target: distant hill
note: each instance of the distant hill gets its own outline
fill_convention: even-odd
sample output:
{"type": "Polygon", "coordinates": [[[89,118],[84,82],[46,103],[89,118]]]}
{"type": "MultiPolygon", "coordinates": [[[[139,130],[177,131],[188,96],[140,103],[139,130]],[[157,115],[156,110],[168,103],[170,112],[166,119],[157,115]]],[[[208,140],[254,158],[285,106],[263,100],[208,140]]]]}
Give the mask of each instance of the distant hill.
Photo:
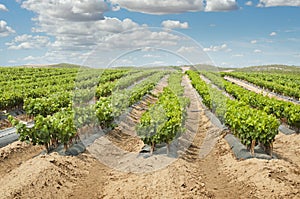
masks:
{"type": "Polygon", "coordinates": [[[73,64],[65,63],[60,63],[58,64],[49,65],[49,67],[58,68],[88,68],[90,67],[73,64]]]}
{"type": "Polygon", "coordinates": [[[201,64],[197,64],[192,66],[190,65],[185,65],[182,67],[189,67],[193,70],[208,71],[222,71],[235,70],[235,68],[227,68],[219,67],[211,65],[201,64]]]}
{"type": "Polygon", "coordinates": [[[253,72],[263,71],[272,72],[278,72],[282,71],[287,72],[293,72],[300,73],[300,66],[296,66],[280,65],[270,65],[252,66],[240,68],[229,68],[219,67],[211,65],[210,65],[197,64],[192,66],[190,65],[185,65],[182,67],[189,67],[193,70],[213,71],[228,72],[234,71],[253,72]]]}
{"type": "Polygon", "coordinates": [[[25,65],[19,67],[32,68],[88,68],[90,67],[73,64],[65,63],[60,63],[58,64],[53,64],[49,65],[43,64],[39,64],[25,65]]]}
{"type": "MultiPolygon", "coordinates": [[[[193,70],[214,71],[225,71],[223,72],[229,71],[227,72],[234,71],[255,72],[261,71],[276,72],[284,71],[285,72],[293,72],[300,73],[300,66],[277,65],[270,65],[252,66],[240,68],[227,68],[219,67],[211,65],[199,64],[198,64],[191,66],[192,65],[174,66],[170,66],[174,69],[179,69],[182,67],[189,67],[193,70]]],[[[20,66],[18,67],[35,68],[90,68],[90,67],[73,64],[65,63],[60,63],[58,64],[44,65],[40,64],[36,64],[20,66]]],[[[140,68],[138,67],[112,67],[117,69],[119,68],[124,69],[140,68]]],[[[157,68],[170,68],[171,67],[163,66],[165,67],[161,66],[157,68]]],[[[157,67],[140,67],[143,68],[155,68],[157,67]]]]}
{"type": "Polygon", "coordinates": [[[235,69],[237,71],[254,72],[264,71],[273,72],[278,72],[282,71],[287,72],[295,72],[300,73],[300,67],[298,66],[279,65],[278,65],[264,65],[260,66],[252,66],[243,68],[235,69]]]}

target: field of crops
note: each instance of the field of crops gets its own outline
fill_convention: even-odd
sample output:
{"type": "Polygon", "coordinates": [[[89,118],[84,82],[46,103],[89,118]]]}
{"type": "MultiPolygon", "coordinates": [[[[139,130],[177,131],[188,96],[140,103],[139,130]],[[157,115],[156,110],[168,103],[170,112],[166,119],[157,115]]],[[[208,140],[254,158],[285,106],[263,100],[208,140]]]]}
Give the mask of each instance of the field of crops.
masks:
{"type": "Polygon", "coordinates": [[[169,197],[180,191],[180,198],[189,197],[200,198],[241,198],[275,198],[297,198],[300,194],[300,136],[300,77],[298,72],[266,71],[250,71],[213,72],[190,70],[182,72],[181,68],[172,67],[161,70],[154,68],[130,68],[108,69],[73,68],[19,68],[0,68],[0,174],[4,176],[0,181],[0,187],[3,191],[0,198],[32,198],[36,197],[57,198],[83,198],[90,197],[105,198],[131,197],[136,196],[140,198],[169,197]],[[133,174],[138,171],[141,175],[133,174]]]}

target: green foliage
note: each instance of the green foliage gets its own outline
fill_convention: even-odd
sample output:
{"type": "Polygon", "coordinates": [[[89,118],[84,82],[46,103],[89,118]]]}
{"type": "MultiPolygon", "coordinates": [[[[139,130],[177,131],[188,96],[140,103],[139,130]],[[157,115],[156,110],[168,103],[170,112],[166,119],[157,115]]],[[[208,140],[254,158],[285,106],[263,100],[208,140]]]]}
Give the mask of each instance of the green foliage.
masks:
{"type": "Polygon", "coordinates": [[[96,110],[95,105],[88,105],[90,106],[78,107],[73,107],[74,112],[75,114],[74,118],[75,122],[75,124],[78,130],[79,129],[87,125],[93,125],[97,124],[98,121],[96,115],[96,110]]]}
{"type": "Polygon", "coordinates": [[[49,115],[52,115],[57,112],[62,108],[71,106],[71,97],[69,93],[57,93],[49,97],[35,98],[29,98],[24,100],[24,104],[23,107],[27,114],[31,116],[36,116],[41,115],[45,117],[49,115]]]}
{"type": "Polygon", "coordinates": [[[114,118],[118,117],[130,106],[142,99],[143,95],[144,96],[152,90],[160,79],[167,73],[163,72],[159,72],[152,75],[145,80],[138,84],[133,86],[131,89],[121,90],[117,90],[113,92],[111,96],[107,97],[101,97],[96,105],[96,115],[99,121],[100,125],[107,127],[113,126],[112,122],[113,122],[114,118]]]}
{"type": "Polygon", "coordinates": [[[166,114],[162,106],[157,105],[155,106],[151,106],[148,111],[145,112],[142,116],[140,120],[140,124],[137,127],[137,133],[145,144],[151,145],[154,143],[160,143],[162,139],[161,134],[157,133],[162,131],[164,124],[165,126],[165,122],[167,119],[166,114]]]}
{"type": "Polygon", "coordinates": [[[115,81],[111,82],[108,82],[99,84],[97,88],[96,89],[95,95],[98,99],[102,97],[107,97],[111,95],[117,83],[116,79],[115,81]]]}
{"type": "Polygon", "coordinates": [[[194,71],[190,71],[192,70],[186,72],[186,73],[190,78],[193,81],[191,82],[194,88],[195,88],[202,98],[203,102],[207,108],[212,109],[212,104],[211,97],[208,86],[206,84],[199,76],[199,74],[194,71]]]}
{"type": "Polygon", "coordinates": [[[97,102],[96,109],[96,114],[99,121],[99,124],[102,126],[109,127],[112,122],[114,119],[113,109],[111,101],[111,97],[103,97],[97,102]]]}
{"type": "Polygon", "coordinates": [[[229,106],[228,104],[227,110],[225,114],[225,124],[230,126],[236,136],[240,138],[241,142],[248,147],[250,147],[253,140],[261,143],[265,146],[269,146],[275,141],[275,137],[278,133],[279,122],[273,116],[269,115],[262,111],[258,111],[254,109],[252,109],[247,106],[239,106],[233,101],[229,101],[229,106]]]}
{"type": "Polygon", "coordinates": [[[164,88],[163,92],[159,96],[157,103],[153,105],[143,114],[141,118],[140,123],[137,127],[137,133],[145,144],[148,144],[154,146],[159,143],[166,143],[168,144],[177,136],[183,131],[183,126],[186,112],[185,109],[189,102],[183,95],[183,88],[180,83],[181,83],[182,75],[177,73],[170,75],[168,82],[169,86],[164,88]]]}
{"type": "Polygon", "coordinates": [[[99,78],[99,84],[109,82],[111,82],[115,80],[119,79],[124,76],[130,71],[128,70],[123,70],[111,69],[108,69],[104,70],[104,71],[99,78]]]}
{"type": "Polygon", "coordinates": [[[98,99],[101,97],[107,97],[111,95],[113,91],[121,90],[126,88],[143,79],[155,73],[155,71],[151,70],[142,71],[136,70],[138,71],[133,71],[129,73],[126,75],[121,76],[120,79],[116,79],[113,81],[108,81],[104,83],[100,83],[96,89],[96,91],[95,95],[98,99]]]}
{"type": "Polygon", "coordinates": [[[85,89],[97,85],[98,81],[98,73],[102,71],[98,70],[85,69],[78,74],[78,69],[70,68],[4,68],[0,68],[0,110],[4,110],[13,109],[16,107],[21,107],[23,104],[25,99],[38,98],[47,98],[51,97],[54,93],[71,93],[75,89],[85,89]]]}
{"type": "Polygon", "coordinates": [[[145,71],[112,69],[104,70],[84,69],[80,71],[73,69],[53,69],[42,68],[34,69],[14,68],[4,69],[0,68],[0,90],[4,94],[0,96],[0,109],[6,109],[13,108],[24,103],[24,109],[28,115],[34,116],[34,127],[29,128],[24,124],[19,122],[12,117],[9,117],[11,122],[17,129],[17,131],[20,135],[20,140],[30,142],[34,144],[43,145],[49,150],[51,147],[55,147],[61,143],[67,146],[70,141],[76,134],[76,130],[86,125],[100,123],[100,125],[107,127],[111,126],[114,119],[122,114],[124,110],[138,101],[153,88],[160,79],[166,74],[165,72],[145,71]],[[100,99],[95,106],[88,104],[93,97],[92,87],[99,85],[109,85],[106,92],[100,94],[100,99]],[[119,84],[118,88],[124,88],[146,77],[149,77],[141,83],[125,91],[119,90],[110,97],[112,88],[119,84]],[[99,72],[103,72],[99,80],[99,72]],[[8,78],[11,81],[3,81],[8,78]],[[11,74],[15,72],[16,76],[11,74]],[[117,80],[123,77],[121,81],[117,80]],[[74,112],[70,110],[73,108],[74,112]]]}
{"type": "MultiPolygon", "coordinates": [[[[240,139],[242,143],[248,147],[254,147],[250,145],[255,141],[256,143],[260,143],[267,147],[271,147],[271,146],[274,141],[275,137],[278,133],[279,122],[273,115],[269,115],[265,112],[261,110],[257,110],[252,108],[247,105],[246,101],[246,97],[240,101],[232,100],[227,97],[220,91],[216,89],[213,89],[202,80],[197,72],[192,71],[188,71],[187,73],[195,86],[200,95],[206,97],[207,93],[211,93],[212,97],[210,102],[206,102],[206,104],[211,105],[210,109],[227,125],[229,126],[236,136],[240,139]]],[[[224,85],[226,91],[233,88],[226,84],[226,82],[221,82],[220,77],[214,76],[210,76],[205,73],[206,76],[219,86],[221,87],[224,85]]],[[[237,95],[240,93],[228,93],[237,95]]]]}
{"type": "Polygon", "coordinates": [[[292,104],[294,103],[279,100],[253,92],[247,90],[239,86],[232,83],[228,82],[221,78],[217,74],[211,73],[202,73],[215,84],[221,88],[224,88],[225,91],[237,99],[237,100],[242,101],[246,104],[250,105],[252,107],[257,109],[262,110],[268,114],[271,114],[277,118],[282,119],[286,118],[289,125],[295,127],[300,128],[300,105],[292,104]]]}
{"type": "Polygon", "coordinates": [[[298,99],[300,98],[300,81],[299,74],[296,75],[292,74],[285,74],[263,73],[247,73],[236,72],[232,73],[226,73],[226,75],[247,81],[263,88],[267,88],[267,89],[276,93],[284,95],[298,99]]]}
{"type": "Polygon", "coordinates": [[[31,128],[27,127],[25,124],[21,123],[15,119],[11,116],[7,117],[10,121],[16,128],[17,132],[20,136],[19,139],[22,141],[26,141],[31,143],[34,145],[44,145],[49,152],[51,143],[56,146],[61,143],[67,146],[72,138],[76,135],[76,128],[74,122],[74,113],[69,110],[62,110],[61,112],[57,112],[52,116],[43,117],[42,115],[39,115],[34,118],[34,126],[31,128]]]}

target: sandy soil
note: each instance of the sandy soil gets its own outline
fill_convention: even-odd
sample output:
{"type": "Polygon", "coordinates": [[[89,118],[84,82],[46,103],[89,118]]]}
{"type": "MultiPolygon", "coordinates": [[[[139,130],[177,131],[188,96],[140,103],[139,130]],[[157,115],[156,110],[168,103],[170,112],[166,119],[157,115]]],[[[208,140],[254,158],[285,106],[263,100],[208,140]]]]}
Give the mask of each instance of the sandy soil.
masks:
{"type": "Polygon", "coordinates": [[[34,120],[33,117],[31,117],[25,114],[23,114],[15,116],[16,119],[27,122],[32,122],[34,120]]]}
{"type": "MultiPolygon", "coordinates": [[[[4,130],[7,128],[13,127],[12,126],[8,119],[0,119],[0,130],[4,130]]],[[[34,119],[25,114],[19,114],[21,115],[17,115],[14,117],[18,120],[26,122],[32,122],[33,120],[34,119]]]]}
{"type": "MultiPolygon", "coordinates": [[[[149,172],[152,168],[159,165],[163,165],[167,158],[166,156],[158,155],[145,159],[142,163],[130,158],[132,164],[133,160],[137,164],[143,165],[144,172],[146,167],[148,173],[140,173],[119,171],[125,167],[119,167],[115,170],[104,167],[101,168],[101,173],[105,173],[105,177],[110,180],[106,181],[101,178],[93,185],[88,177],[76,188],[77,192],[72,193],[71,198],[88,198],[92,197],[107,198],[198,198],[211,198],[215,197],[226,198],[236,198],[240,196],[248,196],[242,191],[248,186],[242,186],[242,184],[228,181],[228,177],[217,171],[218,165],[215,156],[219,156],[216,151],[210,152],[214,148],[209,145],[218,140],[218,136],[222,132],[213,126],[204,114],[204,109],[190,90],[191,104],[187,121],[187,128],[191,137],[194,129],[198,132],[195,135],[194,140],[185,152],[177,159],[171,160],[169,165],[160,169],[149,172]],[[236,192],[232,193],[231,188],[239,188],[236,192]],[[189,125],[196,121],[198,125],[190,126],[189,125]],[[83,192],[86,188],[93,192],[83,192]],[[148,168],[149,164],[153,167],[148,168]],[[95,187],[91,189],[90,186],[95,187]],[[208,134],[213,136],[207,136],[208,134]]],[[[89,176],[95,176],[99,173],[98,169],[91,171],[95,173],[89,176]]],[[[101,144],[105,144],[102,140],[101,144]]],[[[96,181],[94,178],[92,182],[96,181]]]]}
{"type": "Polygon", "coordinates": [[[4,129],[12,127],[11,123],[6,119],[2,119],[4,120],[0,120],[0,130],[4,130],[4,129]]]}
{"type": "Polygon", "coordinates": [[[140,119],[142,115],[148,108],[150,104],[154,104],[158,99],[157,97],[159,93],[163,92],[163,88],[167,86],[167,82],[168,78],[167,76],[161,80],[151,93],[151,95],[147,95],[139,104],[135,105],[131,111],[124,117],[120,123],[117,128],[108,133],[107,137],[106,135],[107,141],[114,142],[114,145],[125,151],[130,152],[137,152],[137,153],[141,150],[144,145],[143,143],[138,137],[135,132],[135,127],[139,122],[140,119]],[[126,143],[126,145],[123,144],[126,143]]]}
{"type": "MultiPolygon", "coordinates": [[[[223,166],[218,168],[220,171],[227,174],[230,181],[245,183],[253,187],[249,190],[253,198],[299,198],[300,192],[300,181],[299,177],[300,171],[299,165],[292,162],[286,161],[284,159],[270,160],[266,160],[250,159],[242,161],[235,161],[235,160],[230,153],[228,153],[229,148],[222,140],[219,146],[220,147],[219,151],[223,150],[228,152],[222,154],[220,158],[223,166]]],[[[294,158],[299,162],[299,156],[294,158]]],[[[278,148],[280,144],[276,144],[278,148]]],[[[284,148],[281,144],[280,148],[284,148]]],[[[297,147],[292,145],[289,147],[297,147]]],[[[277,152],[276,148],[274,152],[277,152]]]]}
{"type": "Polygon", "coordinates": [[[43,148],[44,147],[38,146],[33,146],[29,144],[23,143],[19,141],[17,141],[0,149],[0,176],[3,176],[19,166],[23,163],[42,152],[43,148]]]}
{"type": "MultiPolygon", "coordinates": [[[[111,168],[96,159],[90,152],[86,152],[76,157],[63,157],[56,154],[38,156],[33,158],[28,157],[21,161],[22,155],[14,156],[17,146],[11,145],[6,147],[0,167],[12,161],[20,161],[20,163],[12,165],[11,171],[5,172],[8,168],[1,170],[0,189],[1,187],[0,198],[223,198],[299,198],[300,192],[300,159],[299,150],[300,142],[299,135],[286,136],[282,134],[278,135],[274,144],[274,152],[282,158],[275,160],[265,160],[251,159],[238,162],[233,155],[229,146],[223,138],[223,133],[211,123],[204,113],[204,108],[195,97],[192,91],[186,87],[186,95],[192,98],[188,117],[190,119],[187,125],[187,135],[181,139],[182,143],[193,136],[193,142],[184,149],[180,148],[181,152],[178,158],[170,157],[163,154],[154,155],[149,158],[142,158],[139,163],[141,169],[149,168],[144,163],[154,163],[159,166],[163,161],[173,159],[167,166],[148,172],[125,172],[124,168],[133,168],[131,162],[118,162],[121,167],[111,168]],[[194,134],[193,129],[197,129],[194,134]]],[[[140,142],[129,142],[129,140],[138,141],[134,135],[120,133],[115,140],[116,134],[112,134],[107,140],[112,144],[123,150],[127,155],[137,151],[141,146],[140,142]]],[[[101,141],[97,140],[96,144],[91,146],[90,149],[101,150],[101,141]]],[[[114,150],[107,150],[106,154],[114,154],[114,150]]],[[[139,116],[136,111],[136,118],[133,122],[137,121],[139,116]]],[[[123,132],[123,127],[118,130],[123,132]]],[[[4,149],[0,149],[1,155],[4,149]]]]}
{"type": "Polygon", "coordinates": [[[286,161],[296,165],[299,165],[300,167],[300,135],[295,134],[291,135],[286,135],[282,133],[279,133],[276,137],[274,144],[274,150],[277,155],[282,159],[286,160],[286,161]]]}

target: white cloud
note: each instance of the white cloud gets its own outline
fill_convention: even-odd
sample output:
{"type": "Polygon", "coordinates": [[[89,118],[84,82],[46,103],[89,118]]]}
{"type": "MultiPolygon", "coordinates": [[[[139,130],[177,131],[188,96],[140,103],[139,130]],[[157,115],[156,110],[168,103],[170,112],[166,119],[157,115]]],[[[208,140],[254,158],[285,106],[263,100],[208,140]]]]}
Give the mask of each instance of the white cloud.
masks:
{"type": "Polygon", "coordinates": [[[156,51],[156,49],[148,46],[141,48],[141,51],[144,52],[151,52],[156,51]]]}
{"type": "Polygon", "coordinates": [[[271,31],[270,36],[276,36],[278,34],[276,32],[272,32],[271,31]]]}
{"type": "Polygon", "coordinates": [[[219,46],[211,46],[208,48],[206,48],[202,49],[206,52],[215,52],[227,50],[231,50],[227,48],[227,44],[223,44],[219,46]]]}
{"type": "Polygon", "coordinates": [[[124,66],[133,64],[133,61],[129,59],[123,58],[125,59],[118,59],[117,62],[114,63],[115,66],[124,66]]]}
{"type": "MultiPolygon", "coordinates": [[[[176,56],[174,57],[178,58],[178,51],[182,46],[189,47],[197,49],[198,47],[194,42],[189,40],[183,35],[164,29],[149,28],[135,29],[135,30],[113,35],[109,37],[104,37],[102,42],[98,44],[98,48],[93,55],[89,57],[88,63],[85,65],[93,65],[89,63],[95,63],[101,60],[107,59],[105,57],[118,57],[123,54],[133,53],[137,50],[144,53],[140,53],[136,56],[139,58],[139,64],[143,64],[147,59],[143,58],[144,54],[161,55],[162,58],[165,52],[170,52],[172,56],[165,56],[165,63],[170,62],[174,63],[171,57],[176,56]],[[104,54],[109,55],[104,57],[104,54]]],[[[184,59],[189,60],[190,63],[201,63],[209,59],[206,53],[198,50],[198,51],[191,53],[185,53],[184,55],[184,59]]],[[[179,55],[179,57],[183,56],[183,55],[179,55]]]]}
{"type": "Polygon", "coordinates": [[[164,65],[167,63],[163,61],[156,61],[150,64],[154,66],[156,65],[157,66],[164,65]]]}
{"type": "Polygon", "coordinates": [[[259,7],[267,7],[284,6],[300,6],[300,1],[298,0],[260,0],[258,6],[259,7]]]}
{"type": "Polygon", "coordinates": [[[15,29],[14,31],[11,27],[7,26],[7,22],[2,20],[0,20],[0,37],[5,37],[13,33],[15,33],[15,29]]]}
{"type": "Polygon", "coordinates": [[[116,18],[104,17],[103,13],[109,9],[107,3],[103,0],[102,1],[96,0],[86,0],[76,1],[76,3],[72,0],[67,0],[63,1],[59,0],[46,0],[42,1],[38,0],[28,0],[22,2],[22,7],[34,12],[37,14],[37,17],[33,19],[36,23],[37,27],[33,28],[33,32],[45,32],[53,36],[63,35],[65,37],[69,37],[76,38],[76,40],[78,36],[86,36],[89,41],[88,37],[100,31],[105,32],[105,34],[125,31],[134,28],[135,28],[139,25],[135,23],[130,19],[120,20],[116,18]]]}
{"type": "Polygon", "coordinates": [[[103,31],[113,33],[118,33],[129,30],[134,29],[139,27],[139,25],[131,20],[132,19],[127,18],[123,20],[120,20],[116,18],[112,18],[107,17],[106,16],[104,20],[97,21],[95,24],[95,29],[99,31],[103,31]]]}
{"type": "Polygon", "coordinates": [[[249,43],[254,44],[258,43],[257,42],[257,40],[253,40],[249,43]]]}
{"type": "Polygon", "coordinates": [[[197,52],[197,50],[200,50],[195,47],[191,47],[183,46],[177,50],[177,53],[188,53],[197,52]]]}
{"type": "Polygon", "coordinates": [[[252,52],[257,53],[262,53],[262,51],[258,49],[256,49],[252,52]]]}
{"type": "Polygon", "coordinates": [[[9,60],[8,63],[13,64],[17,63],[17,61],[15,60],[9,60]]]}
{"type": "Polygon", "coordinates": [[[233,55],[231,56],[233,57],[244,57],[244,54],[235,54],[233,55]]]}
{"type": "MultiPolygon", "coordinates": [[[[27,57],[25,61],[30,61],[40,63],[70,62],[71,63],[81,63],[85,60],[84,64],[92,66],[102,66],[104,67],[117,57],[124,53],[133,51],[139,49],[145,49],[148,47],[155,49],[167,49],[173,52],[177,50],[185,41],[184,36],[165,29],[157,29],[138,24],[130,19],[122,19],[107,17],[103,17],[103,14],[108,7],[102,6],[98,9],[94,9],[91,5],[95,2],[101,4],[99,0],[91,1],[83,0],[76,4],[71,4],[69,0],[65,1],[59,0],[47,0],[43,1],[37,0],[27,0],[22,2],[22,7],[34,12],[36,17],[33,20],[36,26],[31,30],[35,33],[45,34],[50,38],[50,42],[47,46],[47,53],[39,57],[27,57]],[[95,17],[97,12],[101,17],[95,17]]],[[[23,42],[12,42],[7,45],[14,46],[10,48],[29,48],[29,43],[21,44],[23,42]]],[[[187,54],[192,63],[199,63],[199,54],[195,58],[187,54]]],[[[194,4],[189,1],[171,1],[180,4],[194,4]]],[[[112,5],[117,8],[119,5],[112,5]]],[[[140,1],[135,1],[138,5],[140,1]]],[[[162,9],[171,9],[168,7],[162,9]]],[[[159,1],[159,4],[164,1],[159,1]]]]}
{"type": "Polygon", "coordinates": [[[8,11],[8,10],[4,4],[0,4],[0,11],[8,11]]]}
{"type": "Polygon", "coordinates": [[[251,1],[247,1],[245,4],[245,5],[250,6],[254,5],[253,4],[253,2],[251,1]]]}
{"type": "Polygon", "coordinates": [[[165,28],[174,29],[178,28],[179,29],[186,29],[190,26],[189,25],[187,22],[183,22],[183,23],[179,21],[169,20],[165,20],[167,21],[164,21],[160,24],[165,28]]]}
{"type": "Polygon", "coordinates": [[[226,11],[237,10],[238,8],[238,6],[236,0],[207,0],[206,2],[206,6],[205,11],[211,12],[216,11],[226,11]]]}
{"type": "Polygon", "coordinates": [[[26,57],[22,60],[27,61],[32,61],[37,59],[41,57],[26,56],[28,57],[26,57]]]}
{"type": "Polygon", "coordinates": [[[142,56],[145,58],[159,58],[162,56],[150,54],[146,54],[142,56]]]}
{"type": "Polygon", "coordinates": [[[115,34],[111,36],[103,37],[103,40],[99,45],[100,48],[113,50],[116,49],[125,49],[127,48],[132,49],[132,48],[145,50],[145,46],[146,47],[150,46],[151,48],[161,48],[167,46],[175,46],[181,38],[177,35],[175,35],[167,31],[157,30],[151,30],[147,28],[139,28],[141,29],[136,29],[133,31],[124,32],[120,34],[115,34]]]}
{"type": "Polygon", "coordinates": [[[13,50],[30,49],[39,49],[45,47],[47,47],[50,43],[50,39],[46,36],[40,36],[38,35],[36,36],[24,34],[25,35],[17,36],[16,36],[12,42],[8,43],[5,44],[10,47],[7,48],[13,50]]]}
{"type": "MultiPolygon", "coordinates": [[[[27,0],[22,2],[22,7],[28,9],[36,14],[36,18],[33,19],[36,25],[32,30],[33,32],[40,33],[44,33],[51,37],[52,42],[48,46],[47,59],[53,58],[53,60],[80,59],[84,55],[88,55],[88,52],[92,50],[100,43],[104,43],[108,36],[140,27],[138,24],[129,19],[120,20],[116,18],[104,17],[103,13],[109,9],[106,1],[92,0],[86,0],[76,1],[76,3],[72,0],[60,1],[62,0],[47,0],[43,1],[37,0],[27,0]]],[[[29,48],[29,44],[24,44],[20,45],[10,48],[29,48]]],[[[128,40],[127,43],[132,42],[128,40]]]]}
{"type": "Polygon", "coordinates": [[[160,15],[165,14],[179,13],[188,12],[202,11],[203,9],[203,0],[184,0],[186,1],[178,0],[110,0],[111,3],[119,6],[128,10],[138,12],[152,14],[160,15]]]}
{"type": "MultiPolygon", "coordinates": [[[[104,1],[92,0],[82,0],[78,1],[68,0],[42,0],[44,1],[36,0],[28,0],[22,2],[22,7],[37,13],[41,15],[37,18],[38,21],[43,20],[40,16],[43,16],[44,20],[49,19],[65,20],[70,21],[94,21],[103,19],[103,12],[107,11],[109,10],[108,6],[104,1]]],[[[57,21],[53,21],[50,23],[54,23],[57,21]]]]}

